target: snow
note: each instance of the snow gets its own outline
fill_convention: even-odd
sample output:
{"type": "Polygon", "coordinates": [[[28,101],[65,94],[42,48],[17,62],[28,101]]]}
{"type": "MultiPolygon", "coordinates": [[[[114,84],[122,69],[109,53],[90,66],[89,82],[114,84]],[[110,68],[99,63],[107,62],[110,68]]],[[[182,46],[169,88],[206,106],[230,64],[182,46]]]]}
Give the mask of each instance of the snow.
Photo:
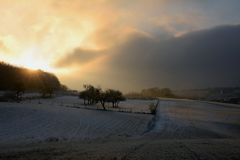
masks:
{"type": "Polygon", "coordinates": [[[35,141],[44,141],[50,138],[57,138],[61,140],[87,139],[91,139],[112,136],[131,136],[140,135],[147,130],[148,124],[152,117],[151,115],[143,114],[124,113],[98,110],[91,110],[67,107],[66,106],[71,104],[81,106],[82,102],[76,97],[67,96],[69,97],[62,97],[51,99],[30,100],[19,103],[0,103],[0,143],[32,142],[35,141]]]}
{"type": "MultiPolygon", "coordinates": [[[[118,108],[112,108],[112,104],[110,103],[106,103],[105,106],[108,110],[117,111],[129,112],[136,113],[150,113],[149,106],[152,103],[156,104],[157,102],[157,100],[141,100],[129,99],[125,101],[121,101],[118,108]]],[[[86,105],[88,106],[83,105],[83,100],[75,96],[63,96],[52,99],[48,99],[32,100],[28,101],[36,103],[38,102],[46,104],[65,106],[79,108],[98,109],[103,109],[100,103],[99,103],[95,105],[86,105]]]]}
{"type": "MultiPolygon", "coordinates": [[[[78,97],[70,96],[64,96],[51,99],[37,99],[27,100],[20,103],[0,102],[0,144],[17,143],[39,142],[57,139],[60,140],[76,140],[102,138],[114,137],[118,136],[125,137],[135,137],[148,136],[158,138],[173,138],[177,139],[180,138],[184,139],[193,138],[239,138],[240,132],[240,106],[231,106],[223,104],[212,104],[208,102],[204,102],[188,100],[165,99],[161,99],[157,109],[157,113],[155,117],[149,114],[124,113],[122,112],[97,110],[98,106],[84,106],[82,101],[78,97]]],[[[128,100],[124,102],[121,102],[119,107],[131,110],[134,112],[142,112],[146,113],[150,104],[157,101],[145,100],[128,100]]]]}
{"type": "Polygon", "coordinates": [[[162,138],[230,138],[239,138],[240,134],[240,106],[230,106],[227,104],[212,104],[207,102],[195,101],[191,100],[161,99],[157,111],[156,119],[154,128],[151,132],[157,135],[162,138]]]}

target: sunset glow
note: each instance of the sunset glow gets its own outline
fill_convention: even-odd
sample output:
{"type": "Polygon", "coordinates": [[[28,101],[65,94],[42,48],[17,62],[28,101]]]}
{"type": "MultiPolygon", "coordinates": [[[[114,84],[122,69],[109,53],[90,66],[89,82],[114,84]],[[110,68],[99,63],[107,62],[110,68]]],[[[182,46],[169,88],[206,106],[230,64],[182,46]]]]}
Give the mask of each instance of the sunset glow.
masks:
{"type": "Polygon", "coordinates": [[[45,59],[41,59],[38,57],[36,56],[40,54],[38,48],[32,47],[34,48],[30,48],[25,51],[24,52],[17,62],[15,62],[19,65],[23,65],[31,69],[40,69],[48,71],[52,71],[51,70],[48,63],[50,63],[43,60],[45,59]]]}

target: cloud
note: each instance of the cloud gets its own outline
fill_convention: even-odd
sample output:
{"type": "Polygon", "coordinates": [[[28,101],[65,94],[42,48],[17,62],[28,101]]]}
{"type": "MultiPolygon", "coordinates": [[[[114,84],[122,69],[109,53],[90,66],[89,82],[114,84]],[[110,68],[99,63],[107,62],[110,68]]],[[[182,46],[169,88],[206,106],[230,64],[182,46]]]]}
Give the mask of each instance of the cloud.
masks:
{"type": "MultiPolygon", "coordinates": [[[[90,82],[94,79],[96,84],[100,84],[107,87],[116,87],[126,91],[136,90],[147,87],[155,86],[175,88],[199,88],[225,86],[231,86],[240,85],[240,75],[238,69],[240,65],[239,61],[240,57],[240,46],[238,42],[240,41],[240,25],[234,26],[223,26],[210,29],[192,32],[179,37],[174,37],[164,40],[159,40],[159,37],[149,37],[137,33],[133,34],[123,43],[101,53],[94,53],[94,55],[108,55],[108,59],[99,65],[105,66],[104,70],[94,72],[92,69],[90,73],[81,76],[83,82],[90,78],[90,82]]],[[[78,63],[77,58],[73,57],[71,62],[78,63]]],[[[87,57],[87,61],[94,57],[87,57]]],[[[81,54],[77,54],[77,57],[81,57],[81,54]]],[[[80,65],[82,63],[83,57],[80,62],[80,65]]]]}
{"type": "Polygon", "coordinates": [[[240,85],[240,75],[238,69],[240,65],[239,61],[240,57],[240,46],[238,43],[240,40],[240,26],[224,26],[207,30],[203,30],[187,34],[181,37],[169,39],[169,40],[159,42],[148,38],[138,38],[116,49],[117,54],[113,55],[109,64],[112,70],[118,73],[122,73],[123,77],[130,75],[136,78],[140,86],[160,86],[164,87],[166,86],[176,88],[199,88],[206,87],[229,86],[240,85]]]}
{"type": "Polygon", "coordinates": [[[60,68],[67,67],[75,65],[80,66],[88,63],[93,61],[101,55],[102,55],[101,51],[90,50],[78,48],[75,48],[71,53],[67,54],[60,59],[55,64],[56,67],[60,68]]]}
{"type": "MultiPolygon", "coordinates": [[[[106,84],[114,86],[114,82],[120,86],[124,86],[125,81],[129,82],[134,88],[141,87],[143,83],[147,85],[158,84],[169,85],[172,78],[168,75],[175,75],[183,73],[184,62],[179,55],[185,55],[184,49],[188,52],[192,51],[190,43],[196,43],[191,37],[188,43],[185,36],[194,31],[201,30],[227,24],[232,25],[240,22],[240,0],[206,0],[202,1],[196,0],[130,0],[93,0],[89,1],[79,0],[24,0],[18,1],[0,0],[0,13],[2,16],[0,20],[0,37],[6,37],[3,41],[4,45],[11,49],[11,55],[1,55],[1,59],[14,64],[27,66],[29,62],[27,59],[29,55],[41,62],[40,66],[46,66],[57,72],[59,67],[68,70],[68,66],[74,66],[76,70],[92,70],[87,73],[81,71],[81,78],[90,80],[94,82],[100,81],[106,84]],[[100,68],[106,72],[96,72],[94,68],[100,68]],[[112,83],[108,82],[111,77],[117,78],[112,83]],[[179,71],[171,70],[171,68],[179,68],[179,71]],[[170,65],[165,65],[166,61],[169,61],[170,65]],[[160,76],[167,77],[164,81],[160,76]],[[175,63],[181,65],[176,67],[175,63]],[[125,65],[131,67],[126,69],[125,65]],[[173,49],[178,48],[179,52],[173,49]],[[174,56],[179,58],[174,60],[174,56]],[[140,76],[142,71],[144,76],[140,76]],[[159,62],[155,59],[160,58],[159,62]],[[154,77],[151,73],[155,72],[154,77]],[[151,81],[148,77],[152,77],[151,81]]],[[[74,88],[79,88],[78,82],[74,83],[72,81],[63,81],[74,88]]],[[[186,59],[190,58],[186,55],[186,59]]]]}

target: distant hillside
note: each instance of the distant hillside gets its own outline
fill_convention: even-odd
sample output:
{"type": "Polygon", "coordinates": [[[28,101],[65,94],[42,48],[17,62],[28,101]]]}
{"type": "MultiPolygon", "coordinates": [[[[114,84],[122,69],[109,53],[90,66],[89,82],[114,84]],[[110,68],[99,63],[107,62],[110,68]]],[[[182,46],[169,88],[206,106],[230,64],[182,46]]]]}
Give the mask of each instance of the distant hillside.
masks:
{"type": "Polygon", "coordinates": [[[9,64],[3,63],[5,62],[0,62],[0,90],[10,90],[15,88],[13,87],[20,83],[21,84],[24,86],[25,90],[30,90],[35,91],[33,90],[38,90],[43,87],[50,87],[55,90],[60,89],[61,85],[58,79],[54,74],[38,70],[37,71],[28,69],[21,67],[17,67],[9,64]]]}
{"type": "Polygon", "coordinates": [[[204,100],[211,101],[224,102],[229,103],[240,104],[240,87],[220,87],[218,88],[197,89],[181,90],[179,90],[173,91],[174,94],[179,97],[193,99],[204,100]]]}

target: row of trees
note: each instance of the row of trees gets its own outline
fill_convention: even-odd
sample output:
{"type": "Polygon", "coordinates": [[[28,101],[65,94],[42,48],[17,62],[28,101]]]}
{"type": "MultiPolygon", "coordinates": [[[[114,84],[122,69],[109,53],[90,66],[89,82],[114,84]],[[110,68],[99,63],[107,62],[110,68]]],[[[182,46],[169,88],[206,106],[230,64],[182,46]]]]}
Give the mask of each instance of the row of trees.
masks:
{"type": "Polygon", "coordinates": [[[104,92],[101,88],[97,88],[91,85],[84,85],[84,90],[79,93],[79,98],[83,99],[84,101],[84,105],[88,104],[89,105],[95,104],[99,102],[100,102],[104,110],[106,109],[105,105],[108,101],[108,103],[112,103],[112,107],[114,108],[119,106],[120,101],[124,101],[125,99],[125,98],[121,92],[117,90],[109,89],[105,91],[104,92]]]}
{"type": "Polygon", "coordinates": [[[158,97],[162,97],[171,98],[175,97],[171,90],[172,89],[167,88],[163,88],[161,89],[157,87],[152,87],[154,88],[143,89],[141,92],[142,95],[148,97],[155,97],[153,98],[158,97]]]}

